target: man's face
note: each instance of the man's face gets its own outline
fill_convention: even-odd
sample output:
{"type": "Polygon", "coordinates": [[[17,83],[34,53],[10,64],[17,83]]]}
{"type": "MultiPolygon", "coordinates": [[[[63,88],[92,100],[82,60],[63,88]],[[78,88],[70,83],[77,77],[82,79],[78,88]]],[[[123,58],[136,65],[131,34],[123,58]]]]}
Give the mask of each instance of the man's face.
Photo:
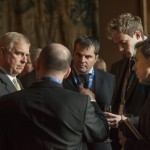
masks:
{"type": "Polygon", "coordinates": [[[135,58],[135,63],[133,67],[134,72],[135,70],[136,75],[139,80],[140,83],[146,84],[150,83],[150,58],[146,59],[145,58],[140,51],[137,51],[135,58]]]}
{"type": "Polygon", "coordinates": [[[29,54],[29,50],[30,46],[26,44],[20,43],[16,43],[18,44],[15,44],[13,48],[12,47],[11,51],[9,51],[3,50],[2,63],[3,63],[2,67],[4,67],[4,68],[8,73],[9,74],[13,76],[15,76],[21,73],[24,68],[25,64],[26,62],[27,64],[27,57],[29,54]]]}
{"type": "Polygon", "coordinates": [[[134,48],[136,43],[142,40],[142,39],[141,37],[137,35],[137,33],[134,34],[133,37],[132,37],[127,34],[122,33],[118,32],[120,33],[116,33],[113,38],[114,43],[116,43],[118,45],[119,51],[123,57],[125,57],[129,58],[134,56],[135,54],[134,48]]]}
{"type": "Polygon", "coordinates": [[[87,49],[82,47],[80,44],[78,44],[75,46],[73,60],[74,66],[77,72],[80,73],[88,73],[91,69],[96,61],[98,57],[98,55],[96,56],[94,52],[94,47],[92,46],[87,49]]]}

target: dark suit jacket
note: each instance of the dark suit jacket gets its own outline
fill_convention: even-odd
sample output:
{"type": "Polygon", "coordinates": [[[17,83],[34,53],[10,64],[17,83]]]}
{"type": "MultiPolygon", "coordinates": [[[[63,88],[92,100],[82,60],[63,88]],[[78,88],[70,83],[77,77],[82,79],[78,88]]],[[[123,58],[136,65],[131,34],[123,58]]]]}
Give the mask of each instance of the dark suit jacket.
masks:
{"type": "Polygon", "coordinates": [[[149,92],[149,96],[145,103],[143,107],[142,112],[140,115],[139,124],[139,131],[142,135],[144,137],[143,140],[138,141],[134,141],[130,139],[125,143],[124,150],[150,150],[150,94],[149,92]]]}
{"type": "MultiPolygon", "coordinates": [[[[93,90],[92,90],[94,93],[96,97],[96,100],[99,106],[102,110],[104,110],[104,106],[107,105],[111,105],[111,101],[113,93],[115,81],[115,79],[113,75],[109,73],[96,69],[95,70],[95,74],[93,84],[93,90]]],[[[68,78],[64,80],[63,84],[64,88],[72,90],[76,92],[80,92],[78,91],[78,87],[73,78],[73,74],[71,73],[68,78]]]]}
{"type": "MultiPolygon", "coordinates": [[[[133,80],[132,80],[130,88],[128,94],[126,98],[125,108],[125,112],[123,113],[132,114],[133,114],[135,118],[131,121],[135,124],[137,122],[139,114],[140,114],[143,106],[147,98],[148,94],[150,90],[150,86],[148,85],[144,85],[139,83],[135,73],[134,72],[133,80]]],[[[121,94],[124,80],[128,67],[129,59],[127,58],[119,61],[112,65],[111,69],[111,73],[113,73],[116,77],[116,84],[115,89],[112,100],[112,111],[113,113],[118,114],[119,110],[119,106],[121,101],[121,94]]],[[[114,146],[116,145],[118,147],[114,147],[114,149],[121,149],[121,147],[119,145],[118,138],[118,134],[116,129],[112,129],[111,132],[112,137],[110,138],[113,138],[114,146]]]]}
{"type": "Polygon", "coordinates": [[[90,143],[103,141],[107,139],[108,133],[108,127],[107,122],[101,111],[95,103],[92,104],[89,97],[69,90],[63,89],[60,84],[50,81],[47,77],[45,79],[35,83],[29,88],[1,97],[0,104],[0,149],[3,150],[61,150],[83,150],[85,149],[82,144],[83,140],[90,143]],[[97,106],[96,109],[96,114],[93,106],[97,106]]]}
{"type": "MultiPolygon", "coordinates": [[[[139,116],[140,113],[147,97],[150,89],[150,86],[148,85],[144,85],[139,83],[137,78],[135,74],[134,75],[128,94],[126,98],[125,109],[125,113],[132,114],[135,116],[139,116]]],[[[120,102],[121,100],[121,93],[126,72],[127,72],[129,59],[122,59],[122,60],[112,65],[111,69],[111,73],[113,73],[116,77],[116,85],[112,101],[112,111],[117,114],[118,114],[120,102]]]]}
{"type": "MultiPolygon", "coordinates": [[[[0,96],[4,95],[17,91],[14,85],[5,73],[0,69],[0,96]]],[[[23,88],[22,85],[18,79],[17,78],[18,83],[19,83],[21,88],[23,88]]]]}
{"type": "MultiPolygon", "coordinates": [[[[93,91],[96,97],[96,100],[99,106],[102,110],[104,110],[104,106],[107,105],[111,105],[111,101],[113,93],[114,86],[115,80],[113,75],[109,73],[96,69],[95,70],[95,74],[93,84],[94,89],[93,91]]],[[[63,84],[64,88],[72,90],[78,92],[78,87],[73,78],[73,74],[71,73],[68,78],[64,80],[63,84]]],[[[88,148],[91,150],[100,150],[98,149],[107,150],[111,150],[111,148],[110,144],[104,143],[100,143],[102,144],[95,144],[93,149],[93,145],[88,148]]]]}

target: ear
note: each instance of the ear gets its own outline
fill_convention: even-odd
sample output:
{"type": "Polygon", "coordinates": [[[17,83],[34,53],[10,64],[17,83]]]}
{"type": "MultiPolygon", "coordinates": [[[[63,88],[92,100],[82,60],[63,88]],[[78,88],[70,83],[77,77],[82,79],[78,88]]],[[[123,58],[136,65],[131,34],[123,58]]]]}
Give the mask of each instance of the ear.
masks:
{"type": "Polygon", "coordinates": [[[99,55],[96,55],[95,58],[95,63],[99,57],[99,55]]]}
{"type": "Polygon", "coordinates": [[[64,78],[65,79],[68,77],[71,71],[71,70],[70,66],[67,70],[65,75],[64,78]]]}
{"type": "Polygon", "coordinates": [[[135,37],[138,39],[142,38],[141,33],[140,31],[136,30],[134,33],[135,37]]]}

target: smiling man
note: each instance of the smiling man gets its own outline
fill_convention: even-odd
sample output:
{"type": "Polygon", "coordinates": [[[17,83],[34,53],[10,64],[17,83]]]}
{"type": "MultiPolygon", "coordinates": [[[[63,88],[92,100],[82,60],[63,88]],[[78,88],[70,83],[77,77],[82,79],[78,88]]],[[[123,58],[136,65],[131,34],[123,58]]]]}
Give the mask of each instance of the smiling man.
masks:
{"type": "MultiPolygon", "coordinates": [[[[74,50],[72,66],[72,71],[68,78],[64,80],[63,84],[64,88],[72,90],[95,98],[100,108],[103,110],[105,105],[111,105],[111,101],[113,92],[114,82],[114,76],[111,74],[100,70],[93,67],[95,63],[99,57],[99,52],[100,46],[99,42],[95,37],[91,36],[86,36],[85,35],[78,37],[75,41],[74,46],[74,50]]],[[[104,143],[92,145],[89,146],[89,150],[103,149],[104,150],[111,150],[111,146],[110,143],[108,143],[104,142],[104,143]]]]}
{"type": "Polygon", "coordinates": [[[16,76],[21,73],[24,68],[25,64],[27,61],[27,57],[29,54],[30,43],[28,39],[22,34],[15,32],[9,32],[5,34],[0,38],[0,96],[10,93],[14,92],[14,91],[22,89],[22,86],[16,76]]]}

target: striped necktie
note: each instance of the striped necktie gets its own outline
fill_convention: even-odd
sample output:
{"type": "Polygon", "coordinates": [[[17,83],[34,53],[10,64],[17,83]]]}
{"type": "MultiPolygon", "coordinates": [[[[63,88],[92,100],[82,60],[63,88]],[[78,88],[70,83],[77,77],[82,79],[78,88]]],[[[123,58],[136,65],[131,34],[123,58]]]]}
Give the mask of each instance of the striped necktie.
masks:
{"type": "Polygon", "coordinates": [[[16,87],[17,91],[21,90],[20,86],[17,80],[18,79],[13,78],[15,79],[12,80],[15,87],[16,87]]]}

